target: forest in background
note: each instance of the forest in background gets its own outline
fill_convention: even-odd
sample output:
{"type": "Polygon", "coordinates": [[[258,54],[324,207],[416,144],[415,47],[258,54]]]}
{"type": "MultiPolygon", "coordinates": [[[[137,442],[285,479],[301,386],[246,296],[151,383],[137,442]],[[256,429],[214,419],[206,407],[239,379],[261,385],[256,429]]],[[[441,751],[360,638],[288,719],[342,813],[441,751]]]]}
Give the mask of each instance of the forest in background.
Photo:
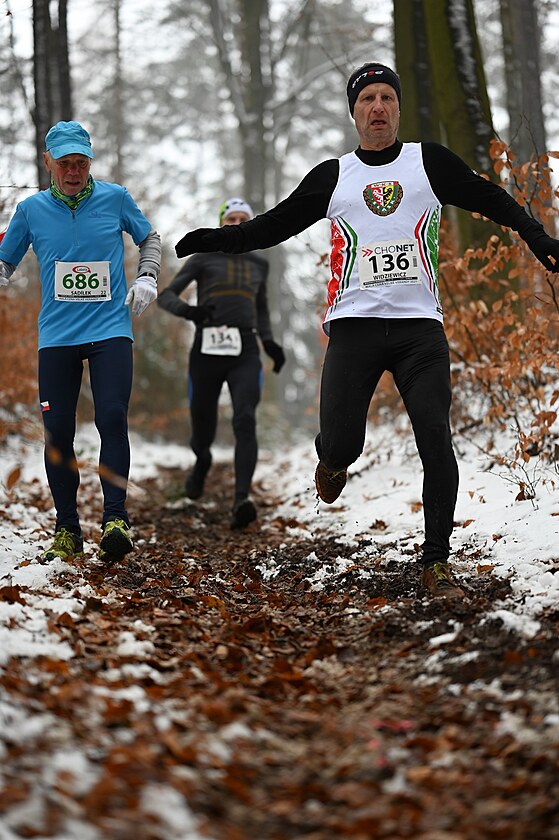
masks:
{"type": "MultiPolygon", "coordinates": [[[[243,193],[259,211],[270,207],[289,192],[315,163],[353,149],[357,141],[345,98],[345,81],[354,67],[371,58],[393,64],[403,79],[402,138],[443,141],[483,174],[502,182],[552,233],[555,229],[553,140],[558,133],[554,47],[559,15],[556,2],[521,0],[395,0],[393,5],[357,0],[206,0],[198,3],[168,2],[149,7],[126,0],[101,0],[91,9],[81,0],[33,0],[32,10],[15,0],[4,0],[0,39],[0,228],[5,228],[17,202],[44,181],[36,164],[46,130],[58,119],[78,119],[91,131],[95,152],[94,177],[124,183],[163,236],[165,247],[161,286],[167,285],[180,265],[172,253],[175,240],[189,228],[217,223],[217,208],[226,195],[243,193]]],[[[442,233],[440,282],[452,352],[455,400],[453,422],[458,435],[480,434],[480,446],[490,453],[495,429],[510,429],[510,449],[497,455],[515,471],[520,492],[529,493],[535,463],[557,464],[556,379],[558,296],[556,276],[545,273],[521,243],[489,223],[446,208],[442,233]]],[[[327,280],[328,223],[324,222],[268,253],[273,262],[269,293],[276,338],[286,346],[288,362],[280,378],[267,375],[260,415],[260,441],[269,446],[314,433],[323,338],[319,327],[327,280]]],[[[136,351],[131,426],[141,432],[187,442],[186,376],[190,326],[152,307],[135,325],[136,351]]],[[[18,271],[20,279],[1,294],[8,303],[0,308],[4,365],[0,373],[2,436],[18,428],[37,435],[35,352],[39,287],[34,257],[30,252],[18,271]]],[[[384,417],[401,403],[388,381],[374,403],[372,418],[384,417]]],[[[79,410],[84,418],[92,416],[86,390],[79,410]]],[[[134,277],[136,253],[128,252],[128,278],[134,277]]],[[[228,424],[220,424],[223,442],[228,443],[228,424]]]]}
{"type": "MultiPolygon", "coordinates": [[[[42,476],[42,426],[37,409],[35,365],[39,285],[34,254],[25,256],[17,281],[0,290],[0,432],[2,515],[0,522],[0,836],[130,840],[412,839],[559,840],[558,571],[557,549],[559,274],[546,273],[517,236],[447,207],[441,232],[440,283],[452,356],[454,441],[462,475],[452,561],[467,598],[449,604],[425,597],[419,576],[420,470],[399,398],[388,379],[372,403],[369,441],[349,479],[341,504],[319,507],[312,491],[318,383],[325,342],[319,329],[328,275],[328,222],[272,250],[271,309],[289,360],[279,378],[268,373],[258,426],[263,451],[254,488],[260,519],[245,531],[229,530],[233,464],[217,456],[201,502],[181,497],[188,452],[159,440],[189,441],[185,379],[190,326],[152,306],[136,323],[135,377],[131,413],[133,468],[128,499],[136,548],[123,563],[105,563],[96,552],[101,511],[94,428],[78,436],[86,556],[45,565],[39,553],[51,538],[52,500],[42,476]]],[[[163,235],[163,285],[179,267],[172,248],[185,229],[214,223],[223,194],[245,193],[259,210],[274,204],[319,160],[342,154],[357,143],[344,96],[349,70],[371,57],[396,65],[403,78],[402,139],[434,139],[449,144],[480,172],[502,182],[550,231],[557,231],[557,30],[557,2],[524,0],[347,0],[163,0],[148,7],[141,0],[2,0],[0,22],[0,232],[20,199],[37,189],[43,174],[36,165],[46,127],[61,117],[81,120],[94,137],[94,176],[123,182],[163,235]]],[[[130,248],[126,274],[133,280],[137,255],[130,248]]],[[[79,415],[92,419],[86,387],[79,415]]],[[[220,442],[227,443],[230,424],[221,423],[220,442]]]]}

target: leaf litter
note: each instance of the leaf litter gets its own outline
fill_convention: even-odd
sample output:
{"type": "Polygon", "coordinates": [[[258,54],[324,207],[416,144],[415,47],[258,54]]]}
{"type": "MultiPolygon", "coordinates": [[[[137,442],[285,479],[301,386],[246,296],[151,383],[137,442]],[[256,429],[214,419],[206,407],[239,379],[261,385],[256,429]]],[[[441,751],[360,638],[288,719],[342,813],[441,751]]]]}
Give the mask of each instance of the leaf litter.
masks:
{"type": "MultiPolygon", "coordinates": [[[[215,464],[204,500],[177,504],[184,475],[180,469],[161,469],[158,476],[141,480],[129,503],[138,548],[121,563],[104,567],[89,541],[84,559],[57,566],[44,589],[25,582],[0,587],[1,626],[23,624],[26,610],[44,602],[45,626],[36,625],[27,655],[3,653],[0,677],[0,836],[140,840],[246,840],[412,838],[416,840],[478,840],[482,838],[559,838],[558,608],[546,608],[529,634],[518,633],[494,608],[511,596],[511,580],[493,575],[491,554],[466,543],[462,555],[478,573],[465,601],[448,604],[429,600],[420,589],[416,546],[392,543],[384,521],[377,521],[372,534],[345,541],[278,514],[278,502],[261,483],[254,488],[260,519],[244,531],[229,531],[231,465],[215,464]],[[51,650],[44,638],[45,631],[57,641],[51,650]]],[[[46,491],[19,478],[9,488],[35,498],[38,510],[48,510],[46,491]]],[[[90,514],[95,519],[97,488],[91,485],[90,514]]]]}

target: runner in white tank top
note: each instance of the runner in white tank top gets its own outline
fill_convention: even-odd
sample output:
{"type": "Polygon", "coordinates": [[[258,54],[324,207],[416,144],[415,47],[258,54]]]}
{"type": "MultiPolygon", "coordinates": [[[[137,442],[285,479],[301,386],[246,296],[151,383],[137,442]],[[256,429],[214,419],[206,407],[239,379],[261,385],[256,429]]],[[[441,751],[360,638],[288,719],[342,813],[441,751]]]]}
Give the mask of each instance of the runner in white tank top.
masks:
{"type": "Polygon", "coordinates": [[[548,271],[559,271],[559,240],[552,238],[503,188],[481,177],[448,148],[436,143],[402,144],[397,138],[401,92],[400,79],[389,67],[371,62],[353,72],[347,84],[348,103],[361,144],[354,152],[339,159],[325,160],[310,171],[292,193],[272,209],[243,224],[226,229],[199,229],[188,233],[176,244],[177,257],[199,252],[241,253],[277,245],[323,218],[332,220],[331,274],[324,327],[330,338],[323,366],[320,403],[320,432],[315,442],[319,459],[315,477],[318,496],[328,504],[339,497],[347,480],[347,466],[356,461],[363,449],[369,404],[382,372],[391,371],[411,420],[424,473],[423,494],[425,533],[421,557],[423,584],[434,597],[464,598],[464,590],[454,582],[448,560],[458,482],[458,471],[452,445],[449,417],[451,395],[448,346],[442,323],[442,310],[437,281],[438,228],[441,208],[447,204],[478,213],[517,232],[548,271]]]}

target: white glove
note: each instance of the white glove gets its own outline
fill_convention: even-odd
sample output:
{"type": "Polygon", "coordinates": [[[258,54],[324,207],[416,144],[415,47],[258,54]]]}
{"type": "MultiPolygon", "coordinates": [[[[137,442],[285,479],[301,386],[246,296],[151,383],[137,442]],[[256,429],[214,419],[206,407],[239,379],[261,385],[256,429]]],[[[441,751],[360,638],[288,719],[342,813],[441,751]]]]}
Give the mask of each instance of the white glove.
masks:
{"type": "Polygon", "coordinates": [[[155,278],[148,276],[140,276],[134,282],[129,290],[125,301],[125,305],[131,305],[133,315],[139,317],[145,310],[157,297],[157,284],[155,278]]]}
{"type": "Polygon", "coordinates": [[[0,259],[0,287],[5,286],[9,284],[12,273],[6,264],[0,259]]]}

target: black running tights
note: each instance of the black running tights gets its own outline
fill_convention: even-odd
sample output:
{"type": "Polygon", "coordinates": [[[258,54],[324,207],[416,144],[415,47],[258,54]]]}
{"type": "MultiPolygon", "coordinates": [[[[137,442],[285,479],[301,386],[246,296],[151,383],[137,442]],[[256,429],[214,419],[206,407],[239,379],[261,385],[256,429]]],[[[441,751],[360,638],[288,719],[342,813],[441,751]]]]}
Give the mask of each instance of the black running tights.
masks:
{"type": "Polygon", "coordinates": [[[410,419],[423,469],[423,503],[425,523],[425,541],[423,545],[423,562],[443,561],[448,559],[458,485],[458,469],[452,445],[449,417],[451,397],[449,354],[448,345],[442,324],[433,319],[344,318],[330,322],[331,333],[323,367],[320,404],[320,432],[315,443],[319,457],[329,469],[345,469],[359,457],[364,447],[369,405],[383,371],[391,372],[410,419]]]}
{"type": "Polygon", "coordinates": [[[200,352],[200,337],[198,333],[189,356],[189,393],[192,430],[190,447],[198,457],[209,451],[217,431],[219,397],[223,384],[227,383],[230,392],[233,410],[232,426],[235,438],[234,464],[235,468],[235,499],[241,499],[248,496],[257,461],[258,449],[256,433],[256,410],[260,399],[262,384],[262,368],[256,336],[244,334],[242,353],[239,357],[206,355],[200,352]]]}

